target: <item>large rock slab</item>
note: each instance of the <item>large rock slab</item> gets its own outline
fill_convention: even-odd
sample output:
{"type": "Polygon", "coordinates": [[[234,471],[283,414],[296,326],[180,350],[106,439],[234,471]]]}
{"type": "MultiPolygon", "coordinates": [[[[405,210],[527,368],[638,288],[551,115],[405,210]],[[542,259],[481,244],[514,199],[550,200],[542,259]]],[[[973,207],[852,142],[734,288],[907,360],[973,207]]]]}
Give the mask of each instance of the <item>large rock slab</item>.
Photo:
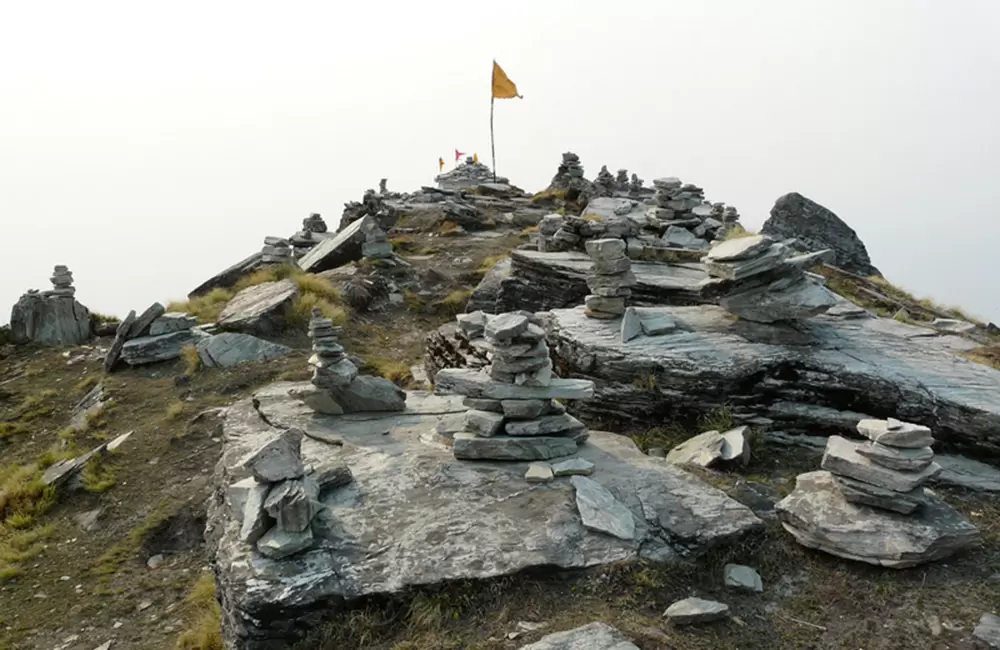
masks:
{"type": "Polygon", "coordinates": [[[348,224],[331,238],[325,239],[315,246],[298,261],[299,267],[308,272],[315,273],[339,267],[350,262],[360,260],[365,239],[365,234],[376,222],[370,214],[348,224]]]}
{"type": "Polygon", "coordinates": [[[903,515],[848,502],[837,487],[834,477],[827,470],[798,475],[795,490],[775,506],[783,525],[801,545],[821,550],[836,556],[891,568],[904,568],[942,559],[980,544],[979,531],[959,513],[929,491],[925,492],[925,505],[912,514],[903,515]]]}
{"type": "Polygon", "coordinates": [[[294,352],[292,348],[255,337],[247,334],[231,332],[225,332],[207,338],[199,342],[196,347],[203,364],[207,367],[230,368],[244,363],[256,361],[265,361],[286,356],[294,352]]]}
{"type": "Polygon", "coordinates": [[[182,349],[187,346],[195,346],[210,335],[198,329],[180,331],[162,335],[141,337],[127,341],[121,346],[121,359],[130,366],[142,365],[175,359],[180,357],[182,349]]]}
{"type": "Polygon", "coordinates": [[[701,416],[727,404],[740,420],[762,415],[775,420],[775,428],[794,433],[839,433],[856,436],[857,416],[900,419],[930,427],[940,446],[967,449],[979,456],[1000,456],[1000,371],[963,359],[958,353],[969,349],[970,342],[952,336],[920,337],[921,328],[888,319],[821,316],[795,325],[761,324],[732,320],[721,307],[708,306],[648,308],[649,313],[661,312],[678,326],[658,337],[640,337],[622,345],[618,324],[585,317],[582,308],[553,310],[546,322],[550,349],[558,375],[594,380],[595,398],[574,403],[570,409],[589,417],[609,417],[657,426],[666,418],[701,416]],[[853,412],[850,418],[834,417],[845,410],[853,412]]]}
{"type": "Polygon", "coordinates": [[[613,627],[604,623],[596,622],[567,631],[546,635],[537,642],[522,646],[521,650],[640,650],[626,636],[613,627]]]}
{"type": "Polygon", "coordinates": [[[63,347],[80,345],[88,340],[91,334],[90,311],[71,296],[47,296],[37,293],[23,294],[11,310],[10,324],[12,340],[21,343],[32,342],[47,346],[63,347]]]}
{"type": "Polygon", "coordinates": [[[222,329],[265,335],[275,335],[285,328],[287,314],[296,298],[301,294],[294,281],[287,279],[273,282],[267,282],[246,288],[234,296],[220,314],[216,324],[222,329]]]}
{"type": "MultiPolygon", "coordinates": [[[[591,293],[586,281],[592,265],[591,257],[581,252],[542,252],[519,249],[511,252],[511,268],[506,278],[502,279],[496,309],[498,313],[522,309],[534,312],[582,304],[585,296],[591,293]]],[[[632,260],[631,269],[638,283],[632,287],[631,305],[648,306],[669,304],[696,305],[711,302],[701,295],[700,283],[706,277],[703,265],[693,262],[673,264],[647,262],[632,260]]]]}
{"type": "Polygon", "coordinates": [[[335,617],[335,605],[364,596],[399,593],[410,586],[507,575],[534,567],[582,568],[643,557],[655,560],[697,555],[712,546],[737,539],[763,524],[750,510],[686,472],[644,455],[628,438],[595,430],[576,456],[593,463],[601,484],[634,518],[634,537],[627,540],[585,529],[577,509],[575,489],[566,477],[531,485],[523,479],[530,462],[458,461],[436,431],[438,423],[463,414],[462,396],[411,392],[404,412],[319,416],[289,395],[304,385],[280,382],[231,407],[224,425],[224,449],[214,477],[220,494],[248,475],[241,461],[276,434],[270,425],[303,428],[302,456],[308,466],[344,461],[354,477],[350,484],[321,493],[322,507],[313,522],[313,547],[281,561],[269,559],[239,540],[240,518],[223,497],[211,503],[208,527],[224,612],[224,633],[229,643],[253,650],[263,649],[268,642],[290,642],[319,621],[316,612],[327,611],[335,617]]]}
{"type": "Polygon", "coordinates": [[[208,279],[189,293],[187,298],[191,299],[205,295],[217,288],[229,288],[235,285],[241,278],[266,265],[263,261],[263,254],[259,251],[218,273],[208,279]]]}
{"type": "Polygon", "coordinates": [[[813,251],[832,249],[836,254],[835,265],[840,268],[864,276],[881,275],[878,269],[872,265],[867,249],[855,231],[830,210],[798,193],[793,192],[779,197],[772,208],[769,219],[764,223],[761,232],[779,240],[794,239],[806,250],[813,251]]]}

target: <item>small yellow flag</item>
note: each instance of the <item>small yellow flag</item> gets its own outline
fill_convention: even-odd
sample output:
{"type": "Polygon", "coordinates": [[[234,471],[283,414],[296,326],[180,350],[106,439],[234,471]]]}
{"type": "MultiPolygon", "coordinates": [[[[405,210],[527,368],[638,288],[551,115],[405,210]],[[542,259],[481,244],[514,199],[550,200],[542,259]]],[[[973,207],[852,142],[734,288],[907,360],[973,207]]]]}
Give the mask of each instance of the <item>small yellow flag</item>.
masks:
{"type": "Polygon", "coordinates": [[[439,172],[443,171],[443,168],[445,164],[443,157],[439,157],[439,172]]]}
{"type": "Polygon", "coordinates": [[[516,86],[508,77],[501,67],[494,60],[493,64],[492,83],[492,94],[493,98],[523,98],[518,93],[516,86]]]}
{"type": "Polygon", "coordinates": [[[478,164],[479,163],[478,154],[476,153],[474,153],[473,160],[474,164],[478,164]]]}

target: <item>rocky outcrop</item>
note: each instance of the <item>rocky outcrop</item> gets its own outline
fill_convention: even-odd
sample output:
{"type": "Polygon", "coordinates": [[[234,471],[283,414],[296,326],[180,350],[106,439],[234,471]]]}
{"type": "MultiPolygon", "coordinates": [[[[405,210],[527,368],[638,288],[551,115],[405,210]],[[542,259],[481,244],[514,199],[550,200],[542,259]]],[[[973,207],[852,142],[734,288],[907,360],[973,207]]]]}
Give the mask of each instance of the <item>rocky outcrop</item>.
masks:
{"type": "Polygon", "coordinates": [[[484,276],[471,295],[466,305],[465,312],[482,311],[486,313],[498,313],[496,306],[500,294],[502,282],[510,274],[511,266],[511,260],[507,258],[496,263],[484,276]]]}
{"type": "Polygon", "coordinates": [[[33,289],[24,294],[12,308],[10,320],[11,339],[17,343],[32,342],[48,346],[73,346],[82,344],[91,337],[91,323],[89,310],[74,298],[75,290],[72,284],[72,274],[66,266],[56,265],[51,280],[53,289],[41,292],[33,289]]]}
{"type": "Polygon", "coordinates": [[[217,323],[221,329],[265,335],[273,335],[283,330],[286,325],[286,317],[294,301],[301,293],[293,280],[286,279],[281,281],[267,282],[246,288],[232,298],[220,314],[217,323]]]}
{"type": "Polygon", "coordinates": [[[763,417],[785,432],[854,434],[857,417],[894,417],[931,427],[943,445],[974,451],[978,456],[1000,456],[1000,371],[965,360],[957,354],[977,344],[956,336],[927,337],[925,329],[888,319],[860,318],[834,311],[794,325],[769,325],[735,320],[718,306],[649,308],[645,311],[670,318],[677,326],[660,335],[640,337],[624,344],[620,340],[618,323],[587,318],[582,308],[553,310],[546,327],[559,376],[587,378],[596,382],[595,399],[575,404],[572,410],[587,417],[607,417],[658,426],[666,418],[702,415],[728,404],[743,421],[763,417]],[[840,417],[845,410],[853,413],[850,418],[840,417]]]}
{"type": "Polygon", "coordinates": [[[878,269],[872,265],[867,249],[854,230],[830,210],[795,192],[781,196],[772,208],[769,219],[764,223],[761,232],[777,239],[796,239],[803,249],[811,252],[832,249],[835,254],[834,264],[840,268],[864,276],[881,275],[878,269]]]}
{"type": "Polygon", "coordinates": [[[643,454],[629,438],[595,430],[577,455],[595,465],[591,477],[632,516],[633,536],[627,539],[586,528],[577,509],[577,491],[569,476],[538,484],[525,483],[526,462],[469,462],[456,460],[436,429],[447,418],[463,418],[462,397],[410,392],[405,412],[319,416],[291,395],[303,385],[284,383],[269,387],[230,408],[224,426],[224,450],[215,474],[216,493],[210,505],[208,528],[223,610],[223,630],[228,644],[248,650],[258,650],[301,637],[324,616],[335,617],[341,604],[364,596],[397,594],[412,586],[509,575],[531,568],[582,568],[643,557],[657,561],[698,554],[710,547],[732,541],[763,524],[750,510],[685,472],[643,454]],[[280,560],[268,558],[240,540],[241,518],[228,495],[229,486],[248,477],[242,461],[275,433],[273,428],[301,428],[306,435],[301,447],[304,465],[345,462],[353,475],[353,482],[332,492],[320,492],[311,548],[280,560]]]}
{"type": "MultiPolygon", "coordinates": [[[[496,307],[498,311],[542,311],[581,304],[590,292],[586,282],[593,263],[585,253],[569,252],[554,252],[550,253],[519,249],[511,252],[511,268],[508,276],[502,280],[496,307]]],[[[704,304],[711,300],[702,295],[700,285],[705,278],[704,267],[696,262],[668,264],[633,261],[631,268],[637,283],[631,287],[631,305],[691,305],[704,304]]]]}

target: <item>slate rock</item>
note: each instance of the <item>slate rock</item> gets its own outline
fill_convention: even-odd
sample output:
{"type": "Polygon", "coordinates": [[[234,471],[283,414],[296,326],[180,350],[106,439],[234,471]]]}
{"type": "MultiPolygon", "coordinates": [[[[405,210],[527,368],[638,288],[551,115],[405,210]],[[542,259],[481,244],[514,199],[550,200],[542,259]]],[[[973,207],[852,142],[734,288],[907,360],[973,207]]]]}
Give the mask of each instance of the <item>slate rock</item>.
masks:
{"type": "Polygon", "coordinates": [[[532,463],[525,473],[524,478],[529,483],[546,483],[552,481],[554,477],[553,470],[550,465],[542,463],[532,463]]]}
{"type": "Polygon", "coordinates": [[[757,571],[750,567],[742,565],[732,564],[726,564],[724,568],[724,582],[726,586],[756,592],[763,592],[763,585],[761,577],[757,571]]]}
{"type": "Polygon", "coordinates": [[[838,436],[830,436],[821,464],[821,468],[843,476],[898,492],[910,492],[941,472],[939,465],[932,463],[919,472],[904,472],[887,468],[874,462],[858,453],[858,449],[863,443],[857,443],[838,436]]]}
{"type": "Polygon", "coordinates": [[[646,312],[638,312],[642,331],[647,336],[657,336],[674,330],[677,326],[676,322],[662,314],[646,312]]]}
{"type": "Polygon", "coordinates": [[[255,544],[267,531],[274,523],[265,509],[264,504],[271,488],[270,484],[262,483],[257,483],[249,487],[242,502],[242,522],[239,537],[242,542],[249,544],[255,544]]]}
{"type": "Polygon", "coordinates": [[[232,332],[222,332],[199,341],[196,347],[203,364],[207,367],[231,368],[245,363],[266,361],[286,356],[293,353],[292,348],[258,338],[248,334],[232,332]]]}
{"type": "Polygon", "coordinates": [[[533,436],[559,434],[577,431],[586,429],[584,424],[569,414],[560,414],[543,416],[530,420],[508,420],[503,426],[508,436],[533,436]]]}
{"type": "Polygon", "coordinates": [[[857,425],[858,432],[873,441],[886,446],[910,449],[921,449],[932,446],[934,440],[930,428],[921,425],[906,423],[891,419],[887,420],[863,419],[857,425]]]}
{"type": "Polygon", "coordinates": [[[516,420],[528,420],[539,417],[549,409],[550,404],[550,400],[502,400],[500,403],[504,417],[516,420]]]}
{"type": "Polygon", "coordinates": [[[709,245],[707,241],[697,236],[688,229],[678,226],[670,225],[667,229],[662,238],[662,242],[668,246],[686,249],[700,250],[708,249],[709,245]]]}
{"type": "Polygon", "coordinates": [[[806,250],[813,251],[832,249],[836,255],[835,265],[840,268],[864,276],[882,275],[871,262],[867,249],[855,231],[830,210],[798,193],[793,192],[778,198],[770,213],[770,217],[760,231],[778,240],[795,239],[806,250]]]}
{"type": "Polygon", "coordinates": [[[592,381],[571,379],[553,379],[549,385],[541,387],[519,386],[501,382],[492,381],[489,376],[472,369],[458,368],[445,368],[438,372],[435,379],[435,388],[438,393],[457,393],[476,398],[503,399],[579,399],[584,400],[593,397],[594,385],[592,381]]]}
{"type": "Polygon", "coordinates": [[[362,259],[362,250],[366,237],[366,233],[377,223],[371,215],[367,215],[348,224],[332,237],[327,238],[321,241],[296,262],[302,270],[312,273],[317,273],[342,266],[350,262],[362,259]]]}
{"type": "Polygon", "coordinates": [[[123,347],[127,340],[127,335],[136,319],[136,312],[132,309],[127,316],[119,323],[114,340],[105,357],[104,366],[105,372],[110,373],[117,364],[121,356],[123,347]]]}
{"type": "Polygon", "coordinates": [[[488,338],[500,341],[507,341],[519,336],[527,331],[530,323],[527,317],[523,315],[515,313],[506,313],[497,315],[489,319],[485,329],[485,333],[488,338]]]}
{"type": "Polygon", "coordinates": [[[807,319],[821,314],[837,303],[837,297],[822,285],[811,279],[803,278],[800,280],[779,290],[775,290],[773,286],[765,286],[727,295],[719,300],[720,306],[743,319],[760,323],[769,323],[807,319]]]}
{"type": "Polygon", "coordinates": [[[492,437],[500,433],[503,427],[504,417],[502,414],[486,411],[470,410],[465,413],[466,430],[479,436],[486,437],[492,437]]]}
{"type": "Polygon", "coordinates": [[[1000,492],[1000,469],[975,460],[959,456],[949,455],[937,455],[934,461],[942,467],[942,472],[933,480],[946,485],[951,485],[982,492],[1000,492]]]}
{"type": "Polygon", "coordinates": [[[334,397],[329,390],[309,384],[308,385],[296,388],[293,392],[294,397],[300,400],[315,412],[328,415],[339,415],[345,412],[343,407],[334,397]]]}
{"type": "Polygon", "coordinates": [[[305,470],[301,456],[301,446],[304,435],[301,429],[289,428],[270,438],[248,456],[243,465],[258,481],[270,483],[303,477],[305,470]]]}
{"type": "Polygon", "coordinates": [[[870,442],[856,447],[857,453],[871,460],[877,464],[887,468],[901,471],[918,472],[929,466],[934,458],[934,451],[929,447],[913,449],[908,449],[886,446],[879,443],[870,442]]]}
{"type": "Polygon", "coordinates": [[[741,426],[721,433],[724,442],[719,459],[720,463],[737,465],[745,469],[751,460],[751,453],[750,442],[748,438],[750,434],[750,426],[741,426]]]}
{"type": "Polygon", "coordinates": [[[307,549],[312,545],[314,538],[311,527],[306,527],[302,532],[294,532],[284,531],[275,525],[257,541],[257,549],[266,557],[277,560],[283,559],[307,549]]]}
{"type": "Polygon", "coordinates": [[[607,261],[616,260],[626,257],[626,245],[625,241],[621,239],[606,238],[602,239],[588,240],[585,245],[587,254],[594,260],[607,261]]]}
{"type": "Polygon", "coordinates": [[[620,329],[621,342],[626,343],[636,338],[642,334],[644,330],[642,322],[637,313],[634,307],[627,307],[623,314],[620,329]]]}
{"type": "Polygon", "coordinates": [[[347,464],[342,461],[328,461],[314,468],[307,476],[314,481],[320,490],[337,488],[348,484],[353,481],[353,475],[347,464]]]}
{"type": "Polygon", "coordinates": [[[729,606],[715,601],[691,597],[674,603],[668,607],[663,616],[670,622],[676,625],[698,624],[720,620],[729,617],[729,606]]]}
{"type": "Polygon", "coordinates": [[[150,326],[148,334],[151,336],[156,336],[190,329],[197,325],[197,318],[181,312],[168,312],[155,319],[150,326]]]}
{"type": "Polygon", "coordinates": [[[294,301],[300,294],[298,287],[294,281],[286,279],[273,282],[267,282],[246,288],[235,295],[220,313],[217,324],[221,329],[264,335],[274,335],[286,328],[286,317],[294,301]]]}
{"type": "Polygon", "coordinates": [[[899,492],[842,476],[833,475],[842,495],[849,502],[906,514],[912,513],[926,501],[924,488],[918,487],[908,492],[899,492]]]}
{"type": "Polygon", "coordinates": [[[721,458],[726,441],[718,431],[713,430],[704,432],[693,437],[678,445],[667,454],[666,459],[668,463],[679,465],[692,465],[700,467],[709,467],[721,458]]]}
{"type": "Polygon", "coordinates": [[[491,314],[498,313],[497,302],[500,295],[502,283],[510,274],[511,268],[511,261],[509,257],[496,263],[483,277],[473,291],[465,308],[466,312],[473,312],[479,310],[491,314]]]}
{"type": "Polygon", "coordinates": [[[264,503],[264,507],[268,514],[276,521],[276,525],[281,531],[299,533],[305,530],[310,524],[317,511],[314,504],[319,492],[319,485],[307,477],[300,479],[289,479],[273,485],[268,493],[264,503]]]}
{"type": "Polygon", "coordinates": [[[935,318],[931,323],[931,327],[940,331],[958,334],[967,334],[975,332],[978,327],[974,324],[963,320],[944,318],[935,318]]]}
{"type": "Polygon", "coordinates": [[[635,523],[631,511],[614,497],[610,491],[598,482],[584,476],[576,475],[570,478],[576,493],[576,504],[585,528],[614,536],[623,539],[633,539],[635,535],[635,523]]]}
{"type": "Polygon", "coordinates": [[[839,557],[891,568],[904,568],[942,559],[980,544],[979,531],[958,512],[930,492],[926,494],[927,501],[922,508],[908,516],[848,502],[839,489],[834,476],[825,470],[798,475],[794,492],[777,504],[776,509],[783,526],[804,546],[820,550],[839,557]]]}
{"type": "Polygon", "coordinates": [[[229,504],[234,513],[243,513],[248,496],[251,490],[258,485],[263,485],[251,476],[240,480],[228,486],[227,492],[229,504]]]}
{"type": "Polygon", "coordinates": [[[751,236],[736,238],[721,242],[713,246],[705,257],[705,261],[724,262],[730,262],[751,259],[767,251],[775,241],[766,235],[755,235],[751,236]]]}
{"type": "Polygon", "coordinates": [[[509,436],[479,437],[469,433],[455,433],[452,450],[456,459],[467,460],[503,460],[520,461],[547,460],[574,454],[577,450],[577,443],[572,438],[566,437],[534,436],[509,436]]]}
{"type": "Polygon", "coordinates": [[[993,613],[984,613],[973,631],[973,636],[980,641],[986,644],[987,647],[993,649],[1000,649],[1000,616],[993,613]]]}
{"type": "Polygon", "coordinates": [[[552,464],[552,469],[555,477],[580,475],[581,476],[588,476],[592,474],[595,466],[594,463],[582,458],[572,458],[552,464]]]}
{"type": "Polygon", "coordinates": [[[135,321],[130,328],[127,334],[127,339],[132,339],[149,334],[152,323],[166,313],[165,307],[157,302],[153,302],[135,321]]]}
{"type": "Polygon", "coordinates": [[[211,277],[189,293],[187,297],[191,299],[205,295],[217,288],[225,288],[232,287],[242,278],[265,265],[263,261],[262,251],[258,251],[211,277]]]}
{"type": "Polygon", "coordinates": [[[10,329],[12,341],[20,343],[33,342],[45,346],[64,347],[80,345],[86,342],[91,336],[90,311],[70,295],[60,296],[45,296],[39,293],[28,293],[21,296],[12,308],[10,319],[10,329]]]}
{"type": "Polygon", "coordinates": [[[502,400],[497,400],[491,399],[466,397],[462,402],[463,406],[474,410],[487,411],[497,413],[503,413],[502,400]]]}
{"type": "Polygon", "coordinates": [[[600,622],[595,622],[571,630],[550,634],[543,637],[537,642],[522,646],[521,650],[640,650],[626,636],[610,625],[600,622]]]}
{"type": "Polygon", "coordinates": [[[346,412],[367,412],[402,411],[406,405],[406,393],[390,380],[380,377],[365,375],[358,375],[347,387],[330,389],[332,395],[336,402],[342,405],[346,412]]]}
{"type": "Polygon", "coordinates": [[[133,366],[150,364],[179,358],[184,347],[195,346],[209,335],[197,329],[174,332],[157,336],[146,336],[126,341],[121,348],[120,358],[129,365],[133,366]]]}

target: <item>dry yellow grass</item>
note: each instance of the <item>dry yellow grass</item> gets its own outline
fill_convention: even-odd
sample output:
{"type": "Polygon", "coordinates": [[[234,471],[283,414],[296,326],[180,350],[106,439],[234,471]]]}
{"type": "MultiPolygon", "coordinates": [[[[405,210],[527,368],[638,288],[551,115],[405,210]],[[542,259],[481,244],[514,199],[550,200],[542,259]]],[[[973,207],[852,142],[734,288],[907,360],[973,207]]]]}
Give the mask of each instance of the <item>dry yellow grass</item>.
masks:
{"type": "Polygon", "coordinates": [[[210,573],[204,573],[196,582],[185,600],[184,607],[187,627],[180,635],[175,646],[175,650],[223,650],[223,643],[221,635],[221,610],[217,600],[214,576],[210,573]]]}
{"type": "Polygon", "coordinates": [[[212,323],[216,321],[228,302],[232,299],[235,294],[233,290],[217,288],[203,296],[184,301],[169,302],[168,311],[175,312],[183,312],[195,317],[201,324],[212,323]]]}

